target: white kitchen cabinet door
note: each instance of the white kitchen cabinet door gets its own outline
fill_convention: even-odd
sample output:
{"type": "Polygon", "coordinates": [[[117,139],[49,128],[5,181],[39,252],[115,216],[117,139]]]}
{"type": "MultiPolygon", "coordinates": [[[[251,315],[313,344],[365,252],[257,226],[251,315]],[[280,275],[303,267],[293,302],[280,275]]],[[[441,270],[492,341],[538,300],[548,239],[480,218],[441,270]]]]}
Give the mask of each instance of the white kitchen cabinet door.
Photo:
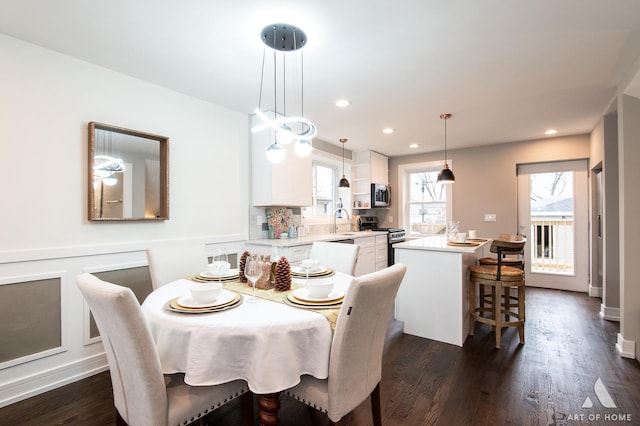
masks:
{"type": "Polygon", "coordinates": [[[375,235],[375,270],[378,271],[383,269],[388,266],[388,235],[375,235]]]}
{"type": "Polygon", "coordinates": [[[376,257],[375,236],[370,237],[360,238],[355,240],[355,243],[359,245],[359,252],[356,264],[355,272],[355,276],[360,276],[376,271],[376,257]]]}
{"type": "Polygon", "coordinates": [[[371,183],[374,183],[387,185],[389,184],[388,167],[388,158],[385,156],[376,152],[370,151],[370,161],[371,183]]]}
{"type": "MultiPolygon", "coordinates": [[[[252,206],[278,206],[303,207],[312,205],[312,163],[311,156],[301,158],[294,153],[294,142],[284,146],[286,153],[284,161],[278,164],[270,163],[266,156],[267,149],[272,143],[272,130],[265,130],[251,134],[251,164],[252,186],[252,206]]],[[[261,121],[258,117],[252,116],[252,126],[261,121]]]]}

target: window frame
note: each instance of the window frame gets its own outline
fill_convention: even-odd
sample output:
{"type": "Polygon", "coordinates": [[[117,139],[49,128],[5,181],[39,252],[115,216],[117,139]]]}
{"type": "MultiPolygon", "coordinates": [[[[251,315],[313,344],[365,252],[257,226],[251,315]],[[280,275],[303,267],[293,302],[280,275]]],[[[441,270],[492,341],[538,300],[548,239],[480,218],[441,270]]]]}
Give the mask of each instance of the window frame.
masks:
{"type": "MultiPolygon", "coordinates": [[[[442,161],[432,161],[428,162],[402,164],[398,165],[398,180],[400,187],[398,205],[398,213],[400,220],[400,226],[405,229],[407,237],[424,237],[431,234],[413,232],[411,228],[410,211],[411,201],[410,193],[411,189],[410,175],[416,173],[441,171],[442,165],[442,161]]],[[[451,222],[453,217],[453,184],[439,184],[446,186],[445,191],[446,203],[445,224],[451,222]]],[[[452,161],[447,159],[447,163],[452,167],[452,161]]]]}

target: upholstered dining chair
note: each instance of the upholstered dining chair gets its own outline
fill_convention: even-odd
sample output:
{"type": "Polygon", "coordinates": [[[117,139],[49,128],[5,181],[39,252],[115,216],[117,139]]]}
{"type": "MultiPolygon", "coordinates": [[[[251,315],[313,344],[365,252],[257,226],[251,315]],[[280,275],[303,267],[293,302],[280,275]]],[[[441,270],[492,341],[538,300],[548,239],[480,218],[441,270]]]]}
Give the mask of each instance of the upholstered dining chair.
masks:
{"type": "Polygon", "coordinates": [[[373,423],[377,426],[381,425],[380,390],[380,383],[382,375],[382,355],[388,323],[391,317],[395,297],[406,271],[406,265],[398,263],[382,270],[358,277],[353,279],[345,297],[337,320],[330,353],[328,378],[323,380],[307,375],[302,376],[300,383],[285,392],[290,396],[327,414],[332,425],[339,424],[343,417],[361,404],[367,397],[371,397],[373,423]]]}
{"type": "Polygon", "coordinates": [[[135,426],[186,425],[202,417],[235,398],[242,397],[243,415],[246,424],[252,424],[252,396],[245,381],[239,380],[214,386],[190,386],[184,383],[182,374],[163,375],[151,333],[144,318],[141,308],[131,289],[103,281],[92,275],[87,273],[76,276],[77,284],[92,312],[101,335],[109,366],[113,390],[114,402],[117,412],[117,424],[135,426]]]}
{"type": "Polygon", "coordinates": [[[152,284],[154,290],[163,285],[175,280],[200,273],[207,270],[208,260],[206,253],[204,244],[177,244],[175,245],[162,246],[147,249],[147,257],[152,284]]]}
{"type": "Polygon", "coordinates": [[[354,275],[359,250],[359,246],[355,244],[351,244],[334,242],[313,242],[310,255],[312,259],[319,260],[321,265],[326,266],[336,271],[350,275],[354,275]]]}

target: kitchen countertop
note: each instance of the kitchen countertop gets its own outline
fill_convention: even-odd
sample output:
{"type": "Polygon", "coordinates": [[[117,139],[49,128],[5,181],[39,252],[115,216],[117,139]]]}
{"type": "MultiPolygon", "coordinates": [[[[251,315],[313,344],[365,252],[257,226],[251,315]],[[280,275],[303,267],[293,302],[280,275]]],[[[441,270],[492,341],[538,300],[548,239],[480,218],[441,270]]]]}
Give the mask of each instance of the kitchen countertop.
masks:
{"type": "Polygon", "coordinates": [[[247,244],[270,246],[291,247],[306,245],[311,244],[316,241],[336,241],[369,237],[377,235],[387,235],[388,231],[359,231],[355,232],[331,233],[326,234],[312,235],[303,237],[293,238],[269,239],[259,239],[247,241],[247,244]]]}
{"type": "Polygon", "coordinates": [[[459,246],[451,246],[447,244],[447,240],[445,236],[431,236],[418,239],[408,240],[404,242],[393,244],[393,249],[406,249],[417,250],[438,251],[464,253],[473,253],[492,240],[488,239],[483,242],[479,242],[479,245],[459,246]]]}

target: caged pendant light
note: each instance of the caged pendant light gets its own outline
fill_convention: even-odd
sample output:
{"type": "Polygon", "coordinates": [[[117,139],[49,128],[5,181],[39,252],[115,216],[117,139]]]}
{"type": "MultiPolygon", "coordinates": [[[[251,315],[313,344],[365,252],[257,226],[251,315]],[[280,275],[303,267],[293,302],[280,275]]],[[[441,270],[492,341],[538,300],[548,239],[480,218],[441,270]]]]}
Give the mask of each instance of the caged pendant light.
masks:
{"type": "Polygon", "coordinates": [[[312,140],[317,133],[316,126],[309,120],[304,117],[304,63],[301,49],[306,45],[307,39],[306,34],[300,29],[288,24],[272,24],[265,27],[261,33],[261,38],[264,44],[259,100],[255,113],[263,122],[251,129],[255,133],[267,129],[273,131],[273,143],[267,148],[267,156],[270,162],[277,163],[283,161],[285,157],[285,150],[283,145],[295,142],[294,151],[298,156],[305,157],[312,153],[312,140]],[[273,64],[273,112],[265,112],[262,108],[263,90],[265,78],[266,47],[272,48],[273,52],[272,58],[273,64]],[[292,80],[299,83],[300,93],[287,93],[287,70],[300,71],[299,79],[294,71],[292,80]],[[300,104],[300,116],[287,116],[287,96],[297,98],[300,104]],[[299,51],[299,64],[295,62],[287,64],[286,58],[292,56],[295,51],[299,51]],[[279,112],[278,96],[281,95],[281,109],[279,112]],[[279,70],[278,66],[278,62],[282,63],[279,70]]]}
{"type": "Polygon", "coordinates": [[[442,169],[439,173],[437,179],[437,183],[455,183],[455,178],[454,174],[447,164],[447,145],[446,128],[446,124],[447,120],[451,118],[453,114],[447,113],[440,115],[440,118],[444,120],[444,139],[445,143],[444,156],[444,164],[442,169]]]}
{"type": "Polygon", "coordinates": [[[340,188],[349,188],[350,184],[345,175],[344,170],[345,170],[344,163],[345,156],[344,155],[344,145],[347,141],[347,139],[346,138],[342,138],[339,140],[342,144],[342,155],[343,169],[343,173],[342,177],[339,181],[338,186],[340,188]]]}

